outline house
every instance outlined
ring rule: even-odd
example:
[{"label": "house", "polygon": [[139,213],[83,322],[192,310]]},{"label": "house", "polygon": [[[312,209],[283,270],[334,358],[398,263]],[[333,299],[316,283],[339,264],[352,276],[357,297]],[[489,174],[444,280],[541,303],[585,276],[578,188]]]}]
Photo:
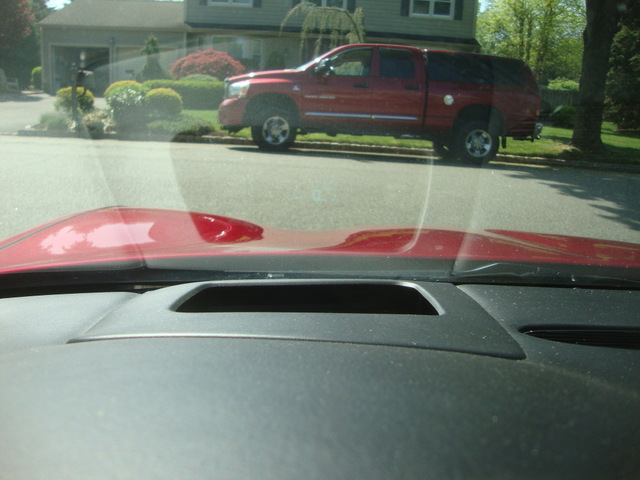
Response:
[{"label": "house", "polygon": [[[114,81],[131,78],[143,66],[144,58],[139,52],[149,34],[157,36],[162,49],[159,60],[166,69],[178,58],[193,51],[209,48],[225,51],[252,68],[263,69],[274,54],[288,67],[300,65],[310,53],[300,49],[300,21],[288,23],[285,29],[280,28],[286,13],[301,0],[202,0],[166,1],[132,0],[75,0],[62,9],[51,14],[40,22],[44,89],[51,92],[70,84],[70,71],[72,64],[93,71],[92,87],[99,92]],[[352,11],[359,6],[364,10],[367,42],[398,43],[463,51],[475,51],[479,47],[475,37],[478,0],[312,0],[318,5],[339,7]]]}]

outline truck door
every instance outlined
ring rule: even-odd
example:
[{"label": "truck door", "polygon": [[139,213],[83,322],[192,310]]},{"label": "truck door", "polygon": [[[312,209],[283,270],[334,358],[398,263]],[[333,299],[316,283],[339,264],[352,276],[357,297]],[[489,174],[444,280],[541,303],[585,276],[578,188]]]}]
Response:
[{"label": "truck door", "polygon": [[315,79],[305,84],[301,93],[304,101],[303,121],[305,125],[319,127],[329,131],[334,127],[337,132],[352,131],[370,131],[372,118],[371,92],[371,71],[373,55],[373,47],[357,47],[341,51],[325,61],[326,71],[321,74],[317,74]]},{"label": "truck door", "polygon": [[380,47],[378,51],[377,74],[369,83],[371,88],[372,124],[375,129],[384,133],[392,132],[403,133],[414,133],[420,130],[426,95],[426,84],[423,58],[420,52],[408,49],[388,47]]}]

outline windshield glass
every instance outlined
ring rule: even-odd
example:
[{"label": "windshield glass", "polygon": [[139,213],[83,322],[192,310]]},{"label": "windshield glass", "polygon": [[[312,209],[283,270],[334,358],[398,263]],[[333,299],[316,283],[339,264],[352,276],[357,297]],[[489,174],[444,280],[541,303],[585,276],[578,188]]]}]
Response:
[{"label": "windshield glass", "polygon": [[[0,168],[3,214],[0,223],[0,275],[47,271],[68,272],[142,268],[161,271],[192,271],[200,279],[219,271],[288,275],[412,278],[458,282],[626,286],[640,279],[640,85],[634,59],[639,55],[637,4],[617,1],[617,8],[597,7],[588,16],[585,1],[562,0],[546,11],[542,2],[527,2],[519,11],[510,0],[481,1],[461,0],[374,2],[354,1],[222,0],[146,1],[138,0],[17,1],[0,19]],[[534,29],[510,20],[522,16]]]}]

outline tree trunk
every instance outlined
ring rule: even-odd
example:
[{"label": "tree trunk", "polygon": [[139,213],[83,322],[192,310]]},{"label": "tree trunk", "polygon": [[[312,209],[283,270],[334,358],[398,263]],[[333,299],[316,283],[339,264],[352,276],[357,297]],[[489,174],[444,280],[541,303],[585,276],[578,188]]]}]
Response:
[{"label": "tree trunk", "polygon": [[583,34],[584,46],[577,113],[572,139],[572,144],[583,151],[592,152],[598,152],[604,150],[601,138],[601,129],[603,118],[606,79],[609,67],[609,59],[612,42],[618,27],[619,18],[627,2],[618,0],[586,0],[587,23]]}]

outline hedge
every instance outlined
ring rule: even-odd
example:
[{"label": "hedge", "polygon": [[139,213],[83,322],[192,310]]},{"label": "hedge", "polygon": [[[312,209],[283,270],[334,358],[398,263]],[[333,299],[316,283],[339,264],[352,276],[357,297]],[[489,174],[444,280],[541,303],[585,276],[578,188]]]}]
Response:
[{"label": "hedge", "polygon": [[168,116],[174,116],[180,114],[183,108],[183,102],[181,97],[178,93],[171,89],[165,88],[159,88],[155,89],[152,89],[145,95],[145,102],[147,107],[151,113],[165,117]]},{"label": "hedge", "polygon": [[143,86],[149,89],[165,88],[169,88],[175,91],[182,97],[184,108],[189,109],[217,109],[224,96],[224,83],[220,81],[213,82],[209,81],[187,81],[165,80],[151,80],[143,83]]}]

